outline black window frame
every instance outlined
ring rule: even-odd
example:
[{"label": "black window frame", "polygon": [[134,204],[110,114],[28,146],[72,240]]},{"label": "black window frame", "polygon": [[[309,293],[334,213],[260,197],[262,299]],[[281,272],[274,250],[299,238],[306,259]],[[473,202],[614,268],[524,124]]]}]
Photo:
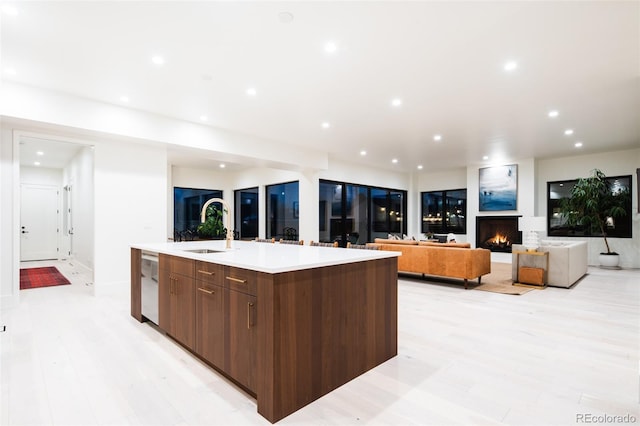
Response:
[{"label": "black window frame", "polygon": [[[347,200],[348,186],[357,187],[366,189],[367,195],[366,206],[367,204],[367,215],[366,236],[359,235],[359,243],[370,242],[373,240],[372,235],[374,232],[372,214],[372,190],[386,191],[386,203],[387,211],[383,225],[383,230],[374,231],[396,234],[400,237],[407,234],[407,229],[408,191],[400,189],[375,186],[357,183],[324,179],[319,179],[319,187],[324,184],[329,185],[341,186],[342,190],[341,202],[339,206],[340,210],[340,219],[343,224],[347,224],[349,219],[347,216],[350,205]],[[391,218],[389,206],[391,206],[391,196],[395,193],[400,193],[402,197],[402,210],[404,213],[401,223],[401,228],[399,232],[388,232],[391,228]],[[344,247],[351,237],[344,226],[341,232],[336,239],[341,247]],[[320,211],[319,220],[319,231],[323,231],[323,213]],[[320,206],[323,200],[318,200]],[[334,242],[332,241],[325,241],[321,239],[324,242]],[[335,207],[331,206],[332,210]]]},{"label": "black window frame", "polygon": [[[300,188],[299,180],[290,181],[270,184],[265,186],[265,238],[276,238],[276,240],[282,239],[289,240],[299,240],[299,210]],[[295,201],[292,201],[291,209],[292,213],[292,217],[296,222],[294,227],[288,226],[283,228],[283,232],[274,234],[272,229],[271,204],[270,188],[290,184],[296,184],[298,187],[298,193]]]},{"label": "black window frame", "polygon": [[[468,216],[467,214],[468,192],[467,188],[459,188],[453,189],[431,191],[422,191],[420,198],[420,221],[420,229],[423,234],[445,234],[452,233],[460,235],[466,235],[468,227],[467,224]],[[448,210],[448,201],[451,197],[448,196],[449,193],[458,192],[462,192],[463,190],[465,194],[464,200],[463,220],[460,227],[454,227],[450,225],[448,220],[446,220],[446,214]],[[429,213],[425,211],[425,196],[439,196],[442,200],[442,207],[439,212],[442,219],[441,224],[438,230],[434,230],[428,229],[429,223],[426,219]]]},{"label": "black window frame", "polygon": [[[547,181],[547,235],[550,237],[574,237],[603,238],[600,232],[592,232],[591,229],[586,229],[579,226],[560,228],[556,227],[556,221],[559,216],[558,209],[562,199],[567,197],[551,198],[551,194],[552,185],[563,185],[567,187],[563,190],[568,193],[571,189],[570,185],[577,183],[578,179],[568,179],[570,180]],[[633,230],[632,221],[633,215],[632,200],[630,196],[626,210],[627,214],[614,220],[618,223],[617,229],[606,230],[606,234],[607,238],[633,238]],[[606,180],[612,182],[623,179],[628,180],[628,185],[629,193],[632,194],[632,190],[633,182],[632,175],[622,175],[618,176],[607,176]]]}]

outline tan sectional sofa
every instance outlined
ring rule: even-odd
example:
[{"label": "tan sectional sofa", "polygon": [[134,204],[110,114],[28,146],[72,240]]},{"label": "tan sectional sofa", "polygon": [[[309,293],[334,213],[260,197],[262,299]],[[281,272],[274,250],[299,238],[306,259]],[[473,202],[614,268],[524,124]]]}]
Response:
[{"label": "tan sectional sofa", "polygon": [[419,273],[425,275],[431,275],[463,279],[465,288],[468,289],[468,280],[477,278],[479,284],[482,276],[491,272],[491,258],[490,251],[486,249],[472,249],[469,243],[437,243],[408,240],[375,239],[374,243],[369,243],[378,246],[380,250],[398,251],[403,253],[398,259],[398,272]]}]

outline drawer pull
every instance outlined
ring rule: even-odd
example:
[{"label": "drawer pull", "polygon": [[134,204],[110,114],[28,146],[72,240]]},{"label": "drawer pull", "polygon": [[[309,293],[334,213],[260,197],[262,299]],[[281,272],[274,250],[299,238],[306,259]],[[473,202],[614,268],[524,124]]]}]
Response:
[{"label": "drawer pull", "polygon": [[247,282],[248,281],[244,279],[240,279],[232,277],[227,276],[226,279],[237,283],[246,284]]},{"label": "drawer pull", "polygon": [[210,290],[203,288],[199,287],[197,290],[210,295],[215,294],[215,292],[214,290]]},{"label": "drawer pull", "polygon": [[254,305],[254,304],[250,302],[248,303],[247,304],[247,329],[250,329],[251,327],[251,309]]},{"label": "drawer pull", "polygon": [[198,270],[198,274],[199,273],[211,276],[215,274],[215,272],[211,272],[203,270]]}]

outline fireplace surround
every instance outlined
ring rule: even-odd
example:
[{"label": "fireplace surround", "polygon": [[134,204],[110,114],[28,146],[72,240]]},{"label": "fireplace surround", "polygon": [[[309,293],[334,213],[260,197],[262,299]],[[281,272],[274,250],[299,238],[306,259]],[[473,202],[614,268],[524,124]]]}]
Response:
[{"label": "fireplace surround", "polygon": [[494,252],[512,252],[512,244],[522,244],[522,232],[518,230],[518,219],[520,216],[514,215],[512,216],[477,216],[476,221],[476,247],[488,249]]}]

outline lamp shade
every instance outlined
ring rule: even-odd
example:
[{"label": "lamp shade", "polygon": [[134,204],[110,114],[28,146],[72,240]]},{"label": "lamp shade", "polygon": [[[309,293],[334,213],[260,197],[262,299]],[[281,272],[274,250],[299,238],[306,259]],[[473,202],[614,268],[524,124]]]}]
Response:
[{"label": "lamp shade", "polygon": [[532,231],[546,231],[546,217],[542,216],[536,217],[532,216],[530,217],[518,217],[518,229],[523,232]]},{"label": "lamp shade", "polygon": [[523,244],[528,251],[536,251],[539,246],[539,242],[538,231],[542,231],[546,230],[546,217],[519,217],[518,224],[519,230],[523,232]]}]

